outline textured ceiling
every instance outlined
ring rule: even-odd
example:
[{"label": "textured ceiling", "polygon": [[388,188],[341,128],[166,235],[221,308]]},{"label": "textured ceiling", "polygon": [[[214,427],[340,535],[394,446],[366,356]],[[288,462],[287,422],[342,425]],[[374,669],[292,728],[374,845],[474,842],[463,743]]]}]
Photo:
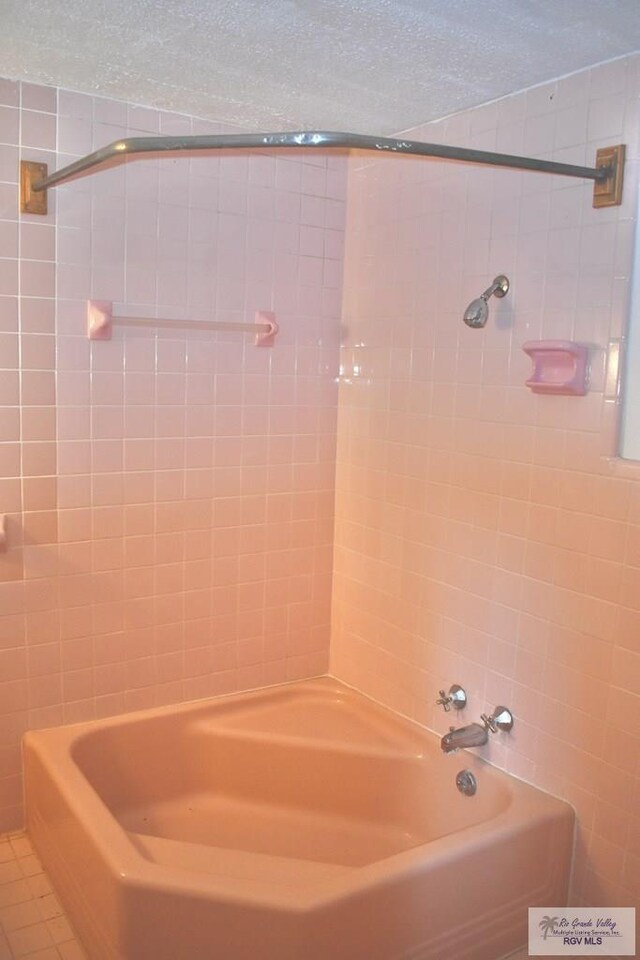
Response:
[{"label": "textured ceiling", "polygon": [[376,133],[391,133],[640,48],[640,0],[0,0],[0,74],[222,119],[254,128],[324,128]]}]

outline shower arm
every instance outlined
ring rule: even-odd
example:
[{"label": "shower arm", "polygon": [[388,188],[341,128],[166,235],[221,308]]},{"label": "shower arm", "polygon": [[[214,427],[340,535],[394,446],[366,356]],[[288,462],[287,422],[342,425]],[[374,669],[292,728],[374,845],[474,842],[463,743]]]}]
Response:
[{"label": "shower arm", "polygon": [[597,150],[596,167],[588,167],[526,157],[409,140],[339,132],[301,131],[293,132],[176,136],[155,136],[133,137],[118,140],[48,175],[46,164],[21,162],[21,212],[46,213],[46,191],[104,164],[121,161],[144,154],[157,154],[244,149],[351,149],[405,155],[413,155],[542,172],[594,181],[594,206],[619,204],[620,200],[624,159],[624,145]]},{"label": "shower arm", "polygon": [[486,302],[494,295],[500,299],[505,296],[509,289],[509,280],[503,275],[498,275],[490,285],[479,297]]}]

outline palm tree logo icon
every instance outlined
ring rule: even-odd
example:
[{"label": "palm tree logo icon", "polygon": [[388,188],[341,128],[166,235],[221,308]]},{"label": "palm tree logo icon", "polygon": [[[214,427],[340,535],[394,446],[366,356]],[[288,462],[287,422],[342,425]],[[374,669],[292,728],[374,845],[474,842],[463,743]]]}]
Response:
[{"label": "palm tree logo icon", "polygon": [[546,914],[539,923],[539,926],[543,932],[543,939],[546,940],[549,933],[554,933],[559,923],[559,917],[550,917]]}]

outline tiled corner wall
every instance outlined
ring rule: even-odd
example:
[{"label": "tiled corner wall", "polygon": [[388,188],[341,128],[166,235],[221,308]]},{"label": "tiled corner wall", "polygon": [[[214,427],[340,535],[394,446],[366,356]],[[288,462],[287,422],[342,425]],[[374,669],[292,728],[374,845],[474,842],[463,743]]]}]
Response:
[{"label": "tiled corner wall", "polygon": [[[482,753],[500,766],[574,803],[579,817],[573,899],[587,904],[640,905],[640,468],[617,474],[605,457],[614,410],[603,394],[606,347],[625,330],[638,172],[640,113],[640,55],[635,55],[409,131],[417,139],[592,165],[597,147],[626,142],[629,156],[623,206],[593,211],[590,183],[545,175],[398,158],[359,162],[350,172],[344,319],[348,340],[343,350],[339,408],[332,653],[332,673],[442,734],[451,720],[434,705],[438,690],[458,681],[471,697],[463,723],[504,702],[517,718],[511,736],[494,736]],[[537,338],[573,338],[591,345],[592,387],[586,397],[533,396],[523,385],[531,367],[521,343]],[[463,309],[502,271],[512,279],[508,297],[490,301],[490,318],[484,331],[463,325]]]},{"label": "tiled corner wall", "polygon": [[[223,125],[41,86],[0,81],[0,514],[7,514],[8,552],[0,555],[0,831],[21,825],[20,735],[28,728],[68,722],[326,672],[329,642],[336,414],[346,162],[316,154],[218,155],[138,160],[52,190],[47,218],[17,215],[18,157],[47,161],[52,169],[125,135],[228,132]],[[86,299],[114,300],[114,313],[152,317],[252,321],[256,310],[275,310],[281,331],[273,348],[256,348],[250,335],[117,328],[112,342],[89,342],[86,337]]]}]

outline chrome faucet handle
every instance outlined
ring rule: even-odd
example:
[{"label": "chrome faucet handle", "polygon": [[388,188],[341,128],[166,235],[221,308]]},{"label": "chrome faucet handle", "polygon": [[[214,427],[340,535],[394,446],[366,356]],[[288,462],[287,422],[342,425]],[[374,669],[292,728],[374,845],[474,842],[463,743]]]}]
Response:
[{"label": "chrome faucet handle", "polygon": [[501,706],[497,706],[491,715],[482,714],[481,719],[487,729],[494,733],[500,730],[504,732],[510,732],[513,727],[514,721],[513,715],[507,707]]},{"label": "chrome faucet handle", "polygon": [[440,697],[434,702],[438,705],[442,705],[445,711],[449,712],[452,707],[457,710],[464,708],[467,702],[467,698],[465,690],[459,684],[453,684],[449,689],[448,694],[443,690],[439,691]]},{"label": "chrome faucet handle", "polygon": [[449,712],[451,708],[451,698],[447,696],[445,691],[442,689],[439,691],[440,697],[435,701],[436,705],[442,705],[445,711],[445,712]]}]

